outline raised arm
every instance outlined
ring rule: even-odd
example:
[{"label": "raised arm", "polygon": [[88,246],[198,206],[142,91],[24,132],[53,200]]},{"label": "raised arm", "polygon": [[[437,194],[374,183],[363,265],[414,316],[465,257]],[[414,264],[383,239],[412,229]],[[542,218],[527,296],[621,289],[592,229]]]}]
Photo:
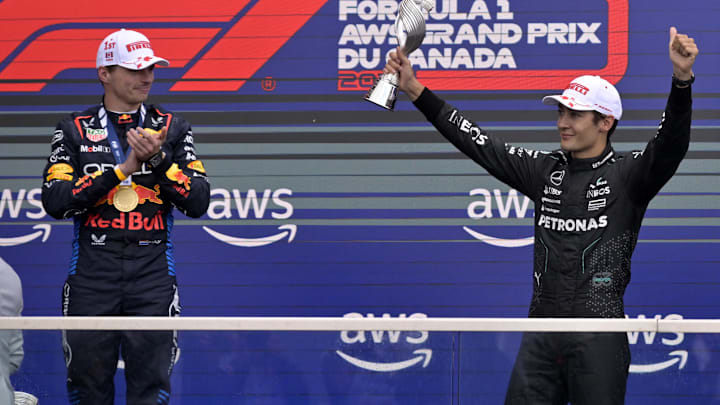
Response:
[{"label": "raised arm", "polygon": [[630,174],[631,189],[638,191],[635,196],[640,203],[646,203],[653,198],[674,174],[689,148],[692,113],[691,85],[694,80],[692,68],[699,51],[694,39],[685,34],[678,33],[676,27],[671,27],[668,49],[673,71],[672,84],[665,110],[656,135],[647,145],[643,151],[633,155],[633,168]]},{"label": "raised arm", "polygon": [[459,150],[484,168],[494,177],[532,198],[536,188],[533,182],[536,177],[538,160],[547,158],[547,153],[508,146],[502,138],[489,134],[458,109],[447,103],[423,85],[416,77],[408,57],[399,48],[389,54],[389,59],[384,69],[384,73],[398,73],[398,88],[406,93],[414,104],[436,128],[439,132]]}]

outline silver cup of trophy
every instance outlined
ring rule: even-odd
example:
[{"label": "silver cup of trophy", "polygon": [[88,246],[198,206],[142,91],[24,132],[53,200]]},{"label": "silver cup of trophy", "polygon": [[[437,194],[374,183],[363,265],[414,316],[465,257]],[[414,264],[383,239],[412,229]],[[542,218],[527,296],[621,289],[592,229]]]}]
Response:
[{"label": "silver cup of trophy", "polygon": [[[426,31],[426,27],[423,10],[429,11],[433,8],[434,0],[403,0],[400,4],[398,10],[398,14],[395,21],[395,27],[398,43],[401,47],[400,51],[406,55],[410,55],[414,51],[419,48],[425,36]],[[391,111],[393,110],[397,98],[398,90],[397,86],[398,82],[398,74],[383,74],[374,84],[365,96],[364,99]]]}]

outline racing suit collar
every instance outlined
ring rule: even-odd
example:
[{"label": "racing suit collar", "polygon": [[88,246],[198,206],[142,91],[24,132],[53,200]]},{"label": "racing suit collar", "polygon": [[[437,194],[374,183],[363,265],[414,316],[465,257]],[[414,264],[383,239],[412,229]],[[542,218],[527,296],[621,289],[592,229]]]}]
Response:
[{"label": "racing suit collar", "polygon": [[579,159],[573,158],[569,152],[565,151],[562,152],[569,167],[575,170],[594,170],[601,167],[607,163],[615,160],[615,152],[609,140],[606,146],[602,153],[598,156],[593,158]]},{"label": "racing suit collar", "polygon": [[[137,118],[137,126],[143,126],[147,112],[147,108],[144,102],[140,106],[137,112],[131,114],[127,113],[114,113],[118,115],[112,118],[117,118],[117,120],[111,120],[112,123],[116,125],[116,129],[118,124],[122,124],[124,123],[118,122],[120,117],[124,115],[127,116],[129,115],[133,122],[125,122],[125,124],[130,123],[134,123]],[[100,121],[101,128],[107,128],[108,120],[108,113],[113,113],[105,108],[104,101],[104,95],[103,95],[97,114]],[[135,115],[139,112],[139,116]],[[128,117],[123,117],[127,120]],[[124,131],[121,132],[124,134]]]}]

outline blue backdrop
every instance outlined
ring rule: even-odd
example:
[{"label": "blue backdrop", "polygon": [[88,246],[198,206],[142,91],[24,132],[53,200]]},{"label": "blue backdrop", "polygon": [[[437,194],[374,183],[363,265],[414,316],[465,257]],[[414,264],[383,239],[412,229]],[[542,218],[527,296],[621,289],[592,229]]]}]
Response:
[{"label": "blue backdrop", "polygon": [[[392,113],[361,100],[394,45],[392,21],[398,2],[390,0],[234,1],[213,7],[188,1],[130,2],[127,11],[112,16],[91,1],[71,1],[62,8],[49,1],[28,3],[1,0],[0,53],[0,256],[14,267],[24,282],[25,315],[60,315],[60,292],[70,259],[71,222],[50,219],[40,207],[41,175],[55,124],[66,114],[98,102],[101,91],[94,68],[94,51],[104,35],[122,26],[148,33],[157,54],[171,59],[171,67],[158,69],[151,99],[186,117],[192,123],[197,149],[212,181],[212,204],[204,217],[191,221],[177,212],[174,233],[183,316],[519,317],[526,317],[531,291],[533,204],[454,150],[402,96]],[[548,150],[558,147],[553,111],[539,102],[543,95],[559,92],[572,76],[586,72],[604,74],[621,91],[625,113],[612,142],[619,151],[639,149],[655,134],[670,86],[671,67],[667,54],[669,26],[695,37],[701,52],[695,67],[693,135],[689,153],[673,178],[650,205],[633,259],[632,280],[625,296],[628,318],[717,318],[720,252],[720,45],[718,27],[720,5],[710,0],[679,3],[666,0],[549,1],[513,0],[438,1],[428,20],[426,42],[412,57],[422,80],[484,127],[520,146]],[[520,337],[513,333],[346,332],[180,332],[181,355],[173,376],[173,404],[501,404]],[[695,404],[720,403],[718,335],[630,333],[633,360],[626,403]],[[59,331],[27,331],[24,367],[12,378],[17,389],[35,393],[43,404],[66,403]],[[474,237],[479,233],[497,238],[494,245]],[[120,370],[117,380],[119,398],[124,388]]]}]

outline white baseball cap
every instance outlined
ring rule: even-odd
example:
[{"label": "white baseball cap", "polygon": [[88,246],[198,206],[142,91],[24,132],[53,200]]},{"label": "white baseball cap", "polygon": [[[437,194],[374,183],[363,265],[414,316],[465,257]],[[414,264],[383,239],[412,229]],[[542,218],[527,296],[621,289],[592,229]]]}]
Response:
[{"label": "white baseball cap", "polygon": [[542,101],[547,105],[556,105],[561,104],[571,109],[581,111],[597,111],[605,115],[613,116],[615,119],[620,120],[622,113],[622,106],[619,93],[613,85],[599,76],[585,75],[574,79],[563,92],[562,95],[553,95],[544,97]]},{"label": "white baseball cap", "polygon": [[162,66],[168,66],[169,62],[165,59],[155,56],[149,40],[146,36],[136,31],[121,29],[110,34],[102,41],[98,49],[96,61],[96,67],[118,65],[131,70],[142,70],[156,63]]}]

